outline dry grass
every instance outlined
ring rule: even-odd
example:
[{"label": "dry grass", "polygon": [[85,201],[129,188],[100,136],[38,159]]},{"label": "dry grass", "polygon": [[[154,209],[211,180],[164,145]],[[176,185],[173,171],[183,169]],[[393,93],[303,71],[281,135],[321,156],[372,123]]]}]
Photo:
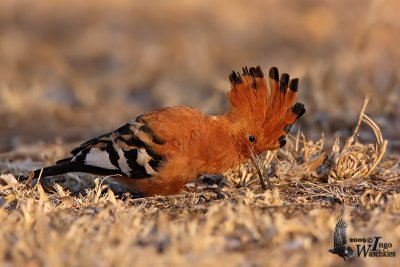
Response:
[{"label": "dry grass", "polygon": [[[329,253],[328,249],[332,246],[332,233],[338,219],[343,218],[350,222],[349,236],[355,237],[382,236],[397,249],[400,245],[400,186],[399,157],[386,160],[379,164],[385,149],[385,143],[376,124],[362,112],[360,118],[375,131],[377,140],[375,144],[362,144],[358,142],[356,132],[341,149],[337,140],[332,148],[324,148],[324,138],[316,142],[309,141],[300,133],[287,144],[286,148],[274,153],[266,153],[264,162],[275,186],[273,191],[262,192],[255,169],[248,163],[226,173],[224,181],[213,185],[205,184],[200,180],[188,186],[186,192],[178,196],[132,199],[126,196],[118,197],[107,185],[107,180],[94,179],[92,189],[84,189],[88,184],[79,183],[80,187],[76,187],[76,180],[70,176],[64,177],[64,188],[57,185],[55,194],[46,194],[40,184],[32,188],[25,184],[13,183],[13,175],[2,175],[0,191],[0,213],[1,229],[0,262],[17,266],[89,266],[152,266],[156,265],[183,266],[187,265],[206,266],[218,264],[245,266],[334,266],[342,264],[342,259]],[[399,260],[387,258],[351,259],[351,264],[358,266],[393,266]],[[72,194],[68,187],[76,191]]]}]

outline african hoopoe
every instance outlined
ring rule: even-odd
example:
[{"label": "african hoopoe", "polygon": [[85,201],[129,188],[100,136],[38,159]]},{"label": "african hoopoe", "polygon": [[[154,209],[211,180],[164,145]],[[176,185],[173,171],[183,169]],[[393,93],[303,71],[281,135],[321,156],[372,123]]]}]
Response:
[{"label": "african hoopoe", "polygon": [[117,181],[128,186],[130,190],[144,196],[178,194],[186,183],[203,174],[220,174],[250,158],[255,160],[259,154],[267,150],[275,150],[285,145],[285,137],[294,122],[305,113],[304,104],[294,103],[298,86],[298,78],[289,81],[289,74],[283,73],[280,78],[276,66],[269,70],[269,81],[265,79],[261,67],[249,68],[245,67],[242,74],[235,72],[230,73],[231,90],[228,95],[231,106],[228,112],[218,116],[205,115],[195,109],[184,106],[169,107],[143,114],[116,130],[88,141],[71,151],[72,157],[58,161],[55,165],[34,171],[34,177],[44,177],[71,172],[83,172],[101,175],[115,175]]}]

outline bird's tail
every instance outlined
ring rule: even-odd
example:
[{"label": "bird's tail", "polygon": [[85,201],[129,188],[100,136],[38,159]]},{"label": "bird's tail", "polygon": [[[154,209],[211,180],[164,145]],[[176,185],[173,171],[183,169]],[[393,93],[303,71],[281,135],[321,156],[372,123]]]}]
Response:
[{"label": "bird's tail", "polygon": [[107,169],[94,166],[85,165],[80,162],[76,162],[72,161],[71,162],[72,158],[67,158],[57,162],[55,165],[50,166],[33,171],[29,176],[21,176],[18,181],[24,181],[30,179],[44,178],[46,177],[64,174],[70,172],[82,172],[101,175],[108,175],[115,174],[115,170],[107,170]]},{"label": "bird's tail", "polygon": [[70,170],[71,168],[72,163],[60,163],[62,164],[58,164],[47,167],[33,171],[33,178],[45,177],[63,174]]}]

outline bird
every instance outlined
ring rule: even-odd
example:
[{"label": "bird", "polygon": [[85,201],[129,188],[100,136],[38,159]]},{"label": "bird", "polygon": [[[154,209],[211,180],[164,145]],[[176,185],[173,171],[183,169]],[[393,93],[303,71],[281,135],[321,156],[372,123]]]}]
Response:
[{"label": "bird", "polygon": [[[220,115],[206,115],[193,108],[185,106],[168,107],[142,114],[115,130],[91,139],[72,150],[70,157],[57,161],[54,165],[33,171],[29,179],[40,177],[39,181],[46,181],[47,177],[72,172],[81,172],[114,177],[116,181],[139,197],[148,197],[158,195],[174,195],[180,193],[185,184],[204,174],[221,174],[249,159],[255,163],[264,190],[265,186],[261,176],[259,155],[266,151],[273,151],[286,145],[286,137],[294,122],[305,113],[305,106],[301,103],[295,103],[299,82],[298,78],[291,79],[288,73],[282,73],[280,77],[277,67],[270,68],[267,78],[260,67],[242,67],[242,73],[233,70],[229,77],[231,88],[227,95],[230,106],[226,112]],[[267,179],[269,188],[272,188],[271,182]]]},{"label": "bird", "polygon": [[346,261],[346,257],[353,257],[355,254],[353,250],[350,246],[347,246],[347,236],[346,234],[347,222],[343,220],[339,220],[336,225],[333,237],[334,244],[334,248],[329,250],[330,253],[336,254],[344,259],[345,263]]}]

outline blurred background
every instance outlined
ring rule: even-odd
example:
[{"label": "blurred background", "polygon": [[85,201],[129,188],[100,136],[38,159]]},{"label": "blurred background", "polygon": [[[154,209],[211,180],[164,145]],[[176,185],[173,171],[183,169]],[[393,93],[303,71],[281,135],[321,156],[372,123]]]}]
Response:
[{"label": "blurred background", "polygon": [[[366,113],[372,117],[381,128],[384,138],[389,139],[389,151],[400,150],[400,128],[400,51],[398,42],[400,38],[399,0],[326,1],[316,0],[294,1],[210,1],[136,1],[128,0],[104,1],[2,0],[0,4],[0,152],[4,153],[25,145],[74,143],[114,129],[144,112],[171,105],[188,105],[210,114],[220,114],[228,107],[224,96],[230,88],[228,76],[233,69],[240,70],[242,66],[260,65],[266,74],[271,66],[277,66],[279,70],[300,78],[299,101],[306,104],[307,112],[299,126],[310,139],[319,139],[322,133],[329,139],[339,136],[349,136],[355,125],[366,94],[370,92],[372,97]],[[374,137],[371,130],[361,131],[361,138],[372,142]]]}]

